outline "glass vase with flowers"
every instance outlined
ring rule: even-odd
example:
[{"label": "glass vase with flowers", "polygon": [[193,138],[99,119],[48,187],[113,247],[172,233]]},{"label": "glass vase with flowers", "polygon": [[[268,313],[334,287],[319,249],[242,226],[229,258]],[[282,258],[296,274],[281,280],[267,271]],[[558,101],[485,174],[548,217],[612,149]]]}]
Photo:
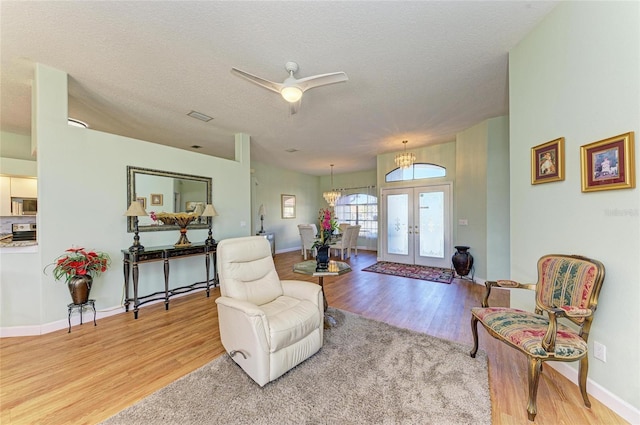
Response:
[{"label": "glass vase with flowers", "polygon": [[57,258],[50,264],[45,267],[45,273],[49,266],[53,268],[53,277],[57,280],[65,280],[67,284],[74,304],[83,304],[87,302],[89,297],[89,293],[93,282],[93,277],[97,276],[106,271],[111,264],[110,256],[106,253],[92,250],[85,250],[85,248],[70,248]]}]

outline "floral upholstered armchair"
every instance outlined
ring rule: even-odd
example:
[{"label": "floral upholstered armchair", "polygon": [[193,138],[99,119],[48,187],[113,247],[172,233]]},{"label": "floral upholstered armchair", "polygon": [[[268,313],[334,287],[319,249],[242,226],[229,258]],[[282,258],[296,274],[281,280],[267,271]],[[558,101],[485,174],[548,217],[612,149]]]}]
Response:
[{"label": "floral upholstered armchair", "polygon": [[[588,365],[588,350],[587,341],[600,290],[605,277],[605,268],[601,262],[580,256],[558,255],[542,256],[538,262],[538,284],[522,284],[509,280],[486,281],[486,293],[481,307],[472,308],[471,326],[474,342],[470,357],[475,357],[478,349],[478,338],[477,323],[481,323],[492,336],[525,354],[528,358],[529,399],[527,409],[529,420],[533,421],[537,412],[536,401],[538,382],[544,361],[561,361],[566,362],[579,361],[579,386],[586,407],[591,406],[586,389]],[[488,300],[492,287],[510,289],[521,288],[535,290],[536,309],[535,313],[509,308],[488,306]],[[568,320],[577,325],[577,330],[561,323],[558,319]]]}]

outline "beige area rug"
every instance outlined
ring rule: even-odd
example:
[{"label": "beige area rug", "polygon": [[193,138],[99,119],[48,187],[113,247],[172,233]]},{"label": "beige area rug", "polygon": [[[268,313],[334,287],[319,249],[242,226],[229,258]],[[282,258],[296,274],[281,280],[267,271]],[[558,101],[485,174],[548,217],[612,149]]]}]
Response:
[{"label": "beige area rug", "polygon": [[330,308],[328,312],[337,320],[338,326],[325,331],[325,344],[319,352],[278,379],[260,388],[226,355],[187,375],[107,420],[103,424],[323,424],[491,424],[491,417],[486,354],[480,351],[476,359],[469,357],[470,347],[374,321],[340,310]]}]

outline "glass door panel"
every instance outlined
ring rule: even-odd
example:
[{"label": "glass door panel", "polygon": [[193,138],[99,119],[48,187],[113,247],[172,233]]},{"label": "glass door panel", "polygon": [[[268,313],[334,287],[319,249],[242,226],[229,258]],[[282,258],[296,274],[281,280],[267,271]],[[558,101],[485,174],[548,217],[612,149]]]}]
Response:
[{"label": "glass door panel", "polygon": [[418,211],[415,213],[418,220],[417,226],[419,233],[416,237],[416,242],[418,246],[416,260],[415,264],[426,265],[437,267],[450,267],[450,262],[447,255],[450,250],[450,229],[449,186],[435,186],[424,188],[416,189],[416,203]]},{"label": "glass door panel", "polygon": [[[387,216],[386,227],[387,245],[386,254],[393,256],[409,256],[409,250],[408,232],[409,226],[409,194],[405,193],[389,194],[387,197]],[[406,259],[400,262],[406,262]]]}]

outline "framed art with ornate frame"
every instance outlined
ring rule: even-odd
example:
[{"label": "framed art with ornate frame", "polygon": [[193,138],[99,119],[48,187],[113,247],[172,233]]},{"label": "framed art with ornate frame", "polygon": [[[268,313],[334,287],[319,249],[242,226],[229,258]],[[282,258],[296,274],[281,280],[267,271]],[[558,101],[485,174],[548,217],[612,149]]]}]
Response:
[{"label": "framed art with ornate frame", "polygon": [[581,146],[581,174],[582,192],[635,188],[634,136],[633,131],[589,144]]},{"label": "framed art with ornate frame", "polygon": [[564,180],[564,138],[562,137],[531,148],[531,184],[538,184]]}]

